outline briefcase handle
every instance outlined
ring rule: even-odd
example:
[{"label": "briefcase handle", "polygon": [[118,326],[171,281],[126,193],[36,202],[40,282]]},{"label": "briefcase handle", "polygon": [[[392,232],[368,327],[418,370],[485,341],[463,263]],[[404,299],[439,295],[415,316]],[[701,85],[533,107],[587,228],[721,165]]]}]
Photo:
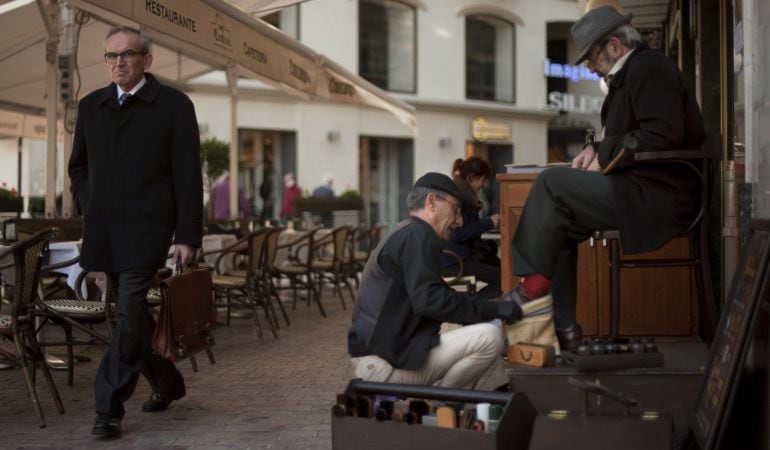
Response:
[{"label": "briefcase handle", "polygon": [[372,382],[354,378],[348,385],[346,391],[347,395],[386,395],[452,401],[475,403],[484,402],[505,405],[511,400],[513,393],[508,393],[493,391],[479,391],[466,389],[404,384]]},{"label": "briefcase handle", "polygon": [[[198,249],[195,249],[191,262],[184,266],[175,265],[172,275],[177,275],[188,272],[194,270],[198,268],[198,263],[197,259]],[[171,260],[174,256],[174,252],[169,252],[166,259]]]}]

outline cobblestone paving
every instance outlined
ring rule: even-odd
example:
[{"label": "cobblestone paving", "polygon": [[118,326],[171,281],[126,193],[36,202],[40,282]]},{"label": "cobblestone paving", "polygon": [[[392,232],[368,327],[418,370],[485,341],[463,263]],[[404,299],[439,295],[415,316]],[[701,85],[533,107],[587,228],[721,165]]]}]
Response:
[{"label": "cobblestone paving", "polygon": [[[291,327],[281,326],[277,340],[267,330],[261,340],[257,336],[252,319],[232,319],[231,325],[215,329],[217,344],[214,348],[216,364],[211,366],[203,354],[198,359],[199,371],[194,373],[188,360],[178,364],[187,382],[187,396],[171,405],[168,411],[157,413],[143,413],[140,406],[152,393],[142,377],[133,396],[126,404],[127,414],[123,421],[123,437],[115,440],[96,440],[90,434],[93,418],[93,378],[104,348],[95,346],[78,347],[75,354],[91,356],[92,361],[76,363],[74,386],[66,386],[66,371],[54,371],[53,375],[67,412],[59,416],[40,372],[37,379],[38,391],[48,427],[40,429],[19,370],[0,370],[0,448],[32,448],[36,447],[83,448],[91,446],[121,448],[173,447],[180,448],[330,449],[331,445],[330,409],[336,394],[342,392],[352,375],[346,352],[346,333],[350,318],[350,299],[347,310],[342,310],[339,300],[326,289],[324,299],[328,317],[323,319],[316,308],[300,304],[290,313]],[[498,364],[488,372],[480,385],[480,389],[491,389],[505,382],[502,366]]]}]

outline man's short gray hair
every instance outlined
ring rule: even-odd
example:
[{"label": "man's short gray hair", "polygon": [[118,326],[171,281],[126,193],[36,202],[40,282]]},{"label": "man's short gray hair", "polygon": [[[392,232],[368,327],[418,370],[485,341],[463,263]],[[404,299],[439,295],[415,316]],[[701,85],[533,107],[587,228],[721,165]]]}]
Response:
[{"label": "man's short gray hair", "polygon": [[602,48],[613,37],[617,37],[625,47],[632,49],[636,48],[643,44],[644,42],[638,30],[629,24],[625,24],[618,27],[603,39],[603,43]]},{"label": "man's short gray hair", "polygon": [[151,40],[141,31],[137,29],[131,27],[125,26],[120,26],[116,27],[112,27],[108,32],[105,38],[105,42],[110,37],[115,34],[120,33],[129,33],[134,34],[138,36],[139,44],[139,50],[145,54],[150,53]]},{"label": "man's short gray hair", "polygon": [[411,212],[420,210],[424,208],[426,199],[429,194],[432,193],[440,194],[440,192],[434,189],[423,187],[415,186],[408,192],[406,203],[408,211]]}]

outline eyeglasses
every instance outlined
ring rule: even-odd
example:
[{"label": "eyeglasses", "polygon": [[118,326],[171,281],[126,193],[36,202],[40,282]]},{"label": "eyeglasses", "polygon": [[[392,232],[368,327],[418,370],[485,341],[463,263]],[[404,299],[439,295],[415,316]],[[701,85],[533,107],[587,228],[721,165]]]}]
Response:
[{"label": "eyeglasses", "polygon": [[461,205],[462,204],[451,201],[446,198],[436,194],[436,198],[448,203],[452,206],[453,215],[459,215],[461,212]]},{"label": "eyeglasses", "polygon": [[138,55],[146,55],[148,52],[129,49],[119,53],[111,52],[106,52],[104,55],[105,61],[110,64],[115,64],[120,56],[125,62],[131,59]]}]

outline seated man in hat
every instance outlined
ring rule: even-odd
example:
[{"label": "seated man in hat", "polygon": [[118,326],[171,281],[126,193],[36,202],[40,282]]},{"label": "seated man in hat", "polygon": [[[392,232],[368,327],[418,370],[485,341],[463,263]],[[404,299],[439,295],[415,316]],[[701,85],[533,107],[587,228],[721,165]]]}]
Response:
[{"label": "seated man in hat", "polygon": [[[448,176],[437,173],[428,173],[417,180],[406,199],[410,217],[402,221],[374,250],[364,270],[348,336],[348,346],[356,377],[370,381],[447,386],[471,389],[501,353],[503,342],[499,319],[512,324],[537,305],[530,305],[524,310],[515,302],[500,302],[454,291],[441,278],[441,241],[447,241],[454,230],[462,225],[461,206],[465,195]],[[460,323],[466,326],[439,334],[442,322]]]},{"label": "seated man in hat", "polygon": [[622,238],[622,250],[628,254],[656,250],[689,226],[695,212],[698,195],[698,181],[691,172],[671,164],[636,163],[633,156],[636,151],[661,151],[671,149],[700,149],[705,137],[701,114],[683,76],[674,63],[661,53],[650,49],[630,24],[631,14],[624,16],[610,6],[602,6],[588,12],[572,27],[571,34],[579,50],[578,64],[585,60],[590,70],[603,78],[609,88],[602,110],[603,135],[599,141],[586,145],[572,163],[572,168],[557,167],[542,172],[533,185],[512,241],[512,263],[514,274],[525,278],[506,296],[520,303],[552,293],[556,333],[562,348],[574,348],[580,341],[582,333],[576,321],[577,244],[589,237],[594,230],[618,229]]}]

